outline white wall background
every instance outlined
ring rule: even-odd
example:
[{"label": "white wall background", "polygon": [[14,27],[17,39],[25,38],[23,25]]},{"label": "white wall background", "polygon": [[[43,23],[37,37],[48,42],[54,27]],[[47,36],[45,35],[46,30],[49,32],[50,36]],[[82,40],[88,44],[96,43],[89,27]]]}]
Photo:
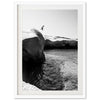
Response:
[{"label": "white wall background", "polygon": [[[16,35],[13,30],[14,30],[14,6],[13,4],[14,0],[3,0],[1,1],[0,2],[0,100],[13,100],[14,98],[14,68],[16,64],[13,62],[15,61],[14,58],[16,58],[16,38],[14,38]],[[85,0],[87,3],[87,98],[84,100],[100,100],[100,0]],[[23,0],[25,1],[27,0]]]}]

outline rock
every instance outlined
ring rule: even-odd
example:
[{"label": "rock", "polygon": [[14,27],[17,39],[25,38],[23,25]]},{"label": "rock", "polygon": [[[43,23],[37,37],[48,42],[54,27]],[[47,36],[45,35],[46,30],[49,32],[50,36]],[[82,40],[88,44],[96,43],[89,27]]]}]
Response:
[{"label": "rock", "polygon": [[34,83],[37,79],[38,80],[39,73],[40,74],[42,74],[42,64],[43,64],[45,60],[45,56],[43,51],[44,47],[44,39],[42,35],[39,31],[35,30],[34,30],[36,34],[38,37],[34,37],[26,39],[25,38],[22,42],[22,56],[23,54],[22,59],[22,63],[23,69],[22,67],[23,75],[23,81],[28,82],[26,83],[36,84]]},{"label": "rock", "polygon": [[25,90],[31,90],[38,91],[42,91],[40,89],[35,86],[30,84],[23,81],[22,84],[22,89]]},{"label": "rock", "polygon": [[78,48],[77,45],[78,47],[78,42],[75,40],[66,40],[56,41],[52,41],[48,39],[45,40],[45,45],[44,49],[46,50],[51,49],[77,49]]}]

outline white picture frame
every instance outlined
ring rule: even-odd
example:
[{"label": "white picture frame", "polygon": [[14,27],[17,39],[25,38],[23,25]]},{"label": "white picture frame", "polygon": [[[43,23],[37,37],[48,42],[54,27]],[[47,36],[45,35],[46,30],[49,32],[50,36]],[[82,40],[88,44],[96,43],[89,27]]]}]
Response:
[{"label": "white picture frame", "polygon": [[[16,39],[17,37],[17,63],[15,69],[15,98],[86,98],[86,3],[82,2],[16,2],[15,5],[15,33],[17,34]],[[22,41],[21,43],[22,34],[20,34],[22,30],[21,29],[21,11],[24,9],[34,9],[32,8],[47,9],[71,9],[69,10],[74,9],[78,10],[78,83],[78,91],[24,91],[23,92],[21,83],[22,81],[22,59]]]}]

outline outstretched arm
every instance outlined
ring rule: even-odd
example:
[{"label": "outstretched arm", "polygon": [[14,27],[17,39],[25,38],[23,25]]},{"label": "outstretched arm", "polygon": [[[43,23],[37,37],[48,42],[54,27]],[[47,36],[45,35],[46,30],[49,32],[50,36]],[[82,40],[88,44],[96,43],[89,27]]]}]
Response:
[{"label": "outstretched arm", "polygon": [[42,31],[44,28],[44,24],[41,28]]}]

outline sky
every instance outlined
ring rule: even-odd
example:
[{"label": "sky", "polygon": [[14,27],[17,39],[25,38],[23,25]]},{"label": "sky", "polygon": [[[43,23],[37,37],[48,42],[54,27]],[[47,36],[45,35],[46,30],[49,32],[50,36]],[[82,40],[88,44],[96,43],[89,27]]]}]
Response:
[{"label": "sky", "polygon": [[43,31],[43,35],[58,36],[62,36],[70,38],[75,38],[79,37],[77,35],[77,18],[78,14],[77,10],[64,10],[66,9],[62,10],[43,10],[42,8],[42,10],[24,9],[22,13],[22,27],[23,29],[22,30],[24,31],[28,31],[33,28],[40,29],[41,29],[42,25],[44,25],[45,26]]}]

